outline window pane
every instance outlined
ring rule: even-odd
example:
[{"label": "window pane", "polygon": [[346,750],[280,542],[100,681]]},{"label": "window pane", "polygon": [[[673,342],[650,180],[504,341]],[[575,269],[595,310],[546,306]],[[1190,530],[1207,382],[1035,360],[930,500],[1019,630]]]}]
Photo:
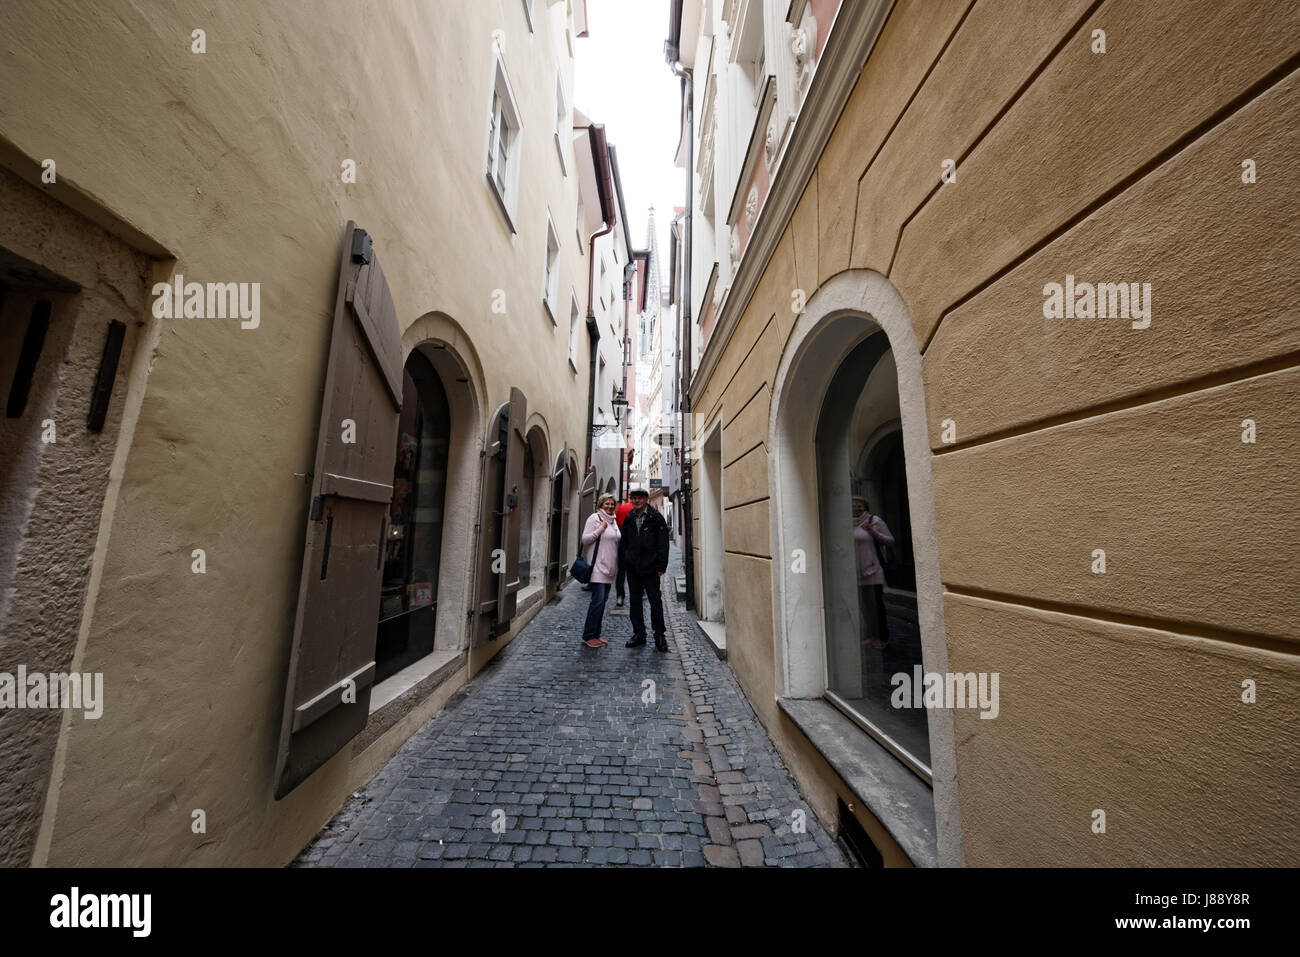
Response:
[{"label": "window pane", "polygon": [[383,572],[376,653],[376,681],[380,681],[430,652],[433,648],[450,434],[450,413],[445,391],[431,363],[418,350],[407,360],[403,378],[403,401],[394,471],[394,490],[384,546]]},{"label": "window pane", "polygon": [[499,96],[494,95],[490,124],[488,150],[488,159],[490,167],[494,173],[496,168],[497,134],[499,129],[500,107]]},{"label": "window pane", "polygon": [[819,416],[816,439],[827,651],[828,686],[858,717],[928,768],[929,764],[927,710],[910,706],[894,707],[895,675],[906,675],[910,689],[916,667],[922,664],[900,418],[896,369],[886,336],[877,332],[849,353],[832,379]]}]

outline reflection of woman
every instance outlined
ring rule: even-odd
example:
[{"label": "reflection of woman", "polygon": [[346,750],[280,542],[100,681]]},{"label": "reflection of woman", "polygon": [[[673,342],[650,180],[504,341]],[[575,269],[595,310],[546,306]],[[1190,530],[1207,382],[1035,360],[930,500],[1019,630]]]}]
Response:
[{"label": "reflection of woman", "polygon": [[888,643],[889,636],[883,598],[884,575],[875,543],[879,541],[887,545],[893,544],[895,540],[881,517],[871,514],[864,498],[854,496],[852,500],[855,548],[857,568],[860,605],[864,623],[871,620],[867,610],[874,605],[875,635],[865,643],[875,648],[884,648]]},{"label": "reflection of woman", "polygon": [[597,648],[609,643],[599,635],[602,623],[604,608],[611,587],[617,574],[618,548],[621,535],[615,516],[615,497],[609,493],[599,497],[597,511],[587,520],[581,539],[583,547],[594,546],[591,560],[592,572],[590,582],[591,599],[583,635],[583,642],[590,647]]}]

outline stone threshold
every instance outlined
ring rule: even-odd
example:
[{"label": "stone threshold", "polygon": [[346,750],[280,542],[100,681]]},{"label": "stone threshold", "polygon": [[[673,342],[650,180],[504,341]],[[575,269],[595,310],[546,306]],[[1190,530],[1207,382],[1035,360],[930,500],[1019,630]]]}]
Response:
[{"label": "stone threshold", "polygon": [[704,620],[696,618],[694,621],[699,631],[712,649],[719,660],[727,660],[726,628],[724,623]]},{"label": "stone threshold", "polygon": [[779,707],[803,733],[850,790],[877,819],[912,862],[919,867],[937,867],[939,862],[935,829],[935,815],[932,789],[868,734],[824,699],[778,698]]}]

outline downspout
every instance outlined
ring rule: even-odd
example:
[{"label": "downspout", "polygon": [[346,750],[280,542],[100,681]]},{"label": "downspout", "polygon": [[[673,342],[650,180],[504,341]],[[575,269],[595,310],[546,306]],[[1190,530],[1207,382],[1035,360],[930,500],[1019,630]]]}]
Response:
[{"label": "downspout", "polygon": [[600,334],[594,313],[595,240],[613,231],[616,222],[612,207],[612,190],[610,181],[610,169],[603,124],[591,124],[587,128],[591,145],[603,220],[603,228],[591,234],[589,241],[589,275],[586,325],[591,344],[589,367],[589,389],[586,425],[586,475],[592,471],[592,457],[595,379],[596,375]]},{"label": "downspout", "polygon": [[[633,296],[636,265],[629,255],[629,261],[625,264],[623,282],[624,309],[621,348],[622,376],[622,391],[625,398],[627,394],[627,380],[630,355],[629,318],[629,306]],[[620,468],[619,483],[619,503],[625,502],[626,478],[628,460],[626,439],[619,451]],[[629,410],[624,412],[625,418],[619,430],[626,437],[626,429],[630,421],[630,405]]]},{"label": "downspout", "polygon": [[[633,296],[635,265],[620,175],[612,175],[613,183],[617,198],[619,222],[622,226],[626,257],[623,278],[623,295],[624,307],[620,359],[622,367],[621,388],[623,396],[627,396],[627,374],[630,356],[629,319],[629,303]],[[630,421],[630,407],[625,409],[623,422],[617,426],[623,443],[619,451],[618,502],[625,501],[627,455],[626,430]],[[609,151],[612,174],[618,171],[617,152],[615,146],[609,145]]]},{"label": "downspout", "polygon": [[691,409],[690,392],[692,347],[691,336],[691,297],[693,198],[693,82],[691,72],[680,66],[677,43],[670,40],[666,45],[667,58],[672,72],[681,79],[683,100],[686,113],[686,164],[685,235],[683,255],[683,288],[681,316],[681,331],[678,340],[681,351],[681,424],[682,448],[681,477],[683,536],[683,561],[685,576],[685,602],[688,610],[696,611],[694,579],[693,544],[691,434],[688,430]]}]

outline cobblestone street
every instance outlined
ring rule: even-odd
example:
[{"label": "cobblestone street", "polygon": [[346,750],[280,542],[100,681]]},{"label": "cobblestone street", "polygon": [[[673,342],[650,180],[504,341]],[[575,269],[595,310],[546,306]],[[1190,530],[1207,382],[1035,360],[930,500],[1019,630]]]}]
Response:
[{"label": "cobblestone street", "polygon": [[573,582],[533,620],[510,646],[406,743],[368,784],[356,792],[292,866],[779,866],[848,866],[849,862],[808,809],[725,663],[715,657],[682,605],[671,596],[673,576],[682,573],[676,547],[664,586],[670,652],[657,653],[652,642],[635,650],[623,647],[631,632],[627,609],[607,606],[604,633],[610,645],[593,651],[579,641],[589,593]]}]

